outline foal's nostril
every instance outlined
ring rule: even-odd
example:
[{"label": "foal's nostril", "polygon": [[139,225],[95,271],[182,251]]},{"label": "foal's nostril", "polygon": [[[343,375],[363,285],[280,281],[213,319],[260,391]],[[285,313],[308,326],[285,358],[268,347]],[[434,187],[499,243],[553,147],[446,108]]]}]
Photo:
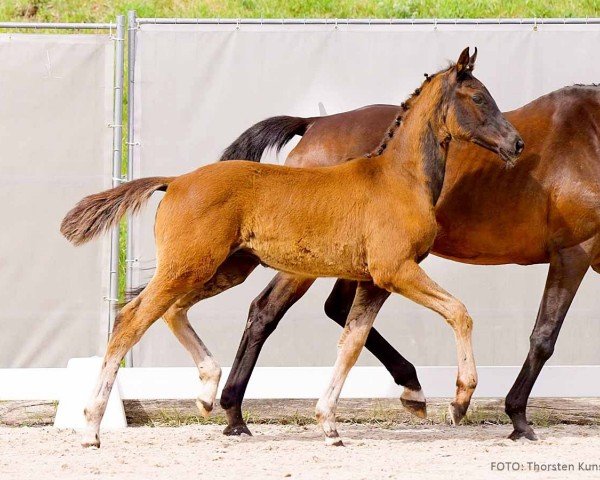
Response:
[{"label": "foal's nostril", "polygon": [[524,144],[523,140],[520,138],[518,138],[515,144],[515,151],[518,156],[523,150],[525,145]]}]

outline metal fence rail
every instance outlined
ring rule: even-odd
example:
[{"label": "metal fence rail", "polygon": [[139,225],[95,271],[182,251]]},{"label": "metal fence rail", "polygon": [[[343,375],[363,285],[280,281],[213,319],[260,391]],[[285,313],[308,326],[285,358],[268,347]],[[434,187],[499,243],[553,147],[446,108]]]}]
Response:
[{"label": "metal fence rail", "polygon": [[0,28],[5,29],[53,29],[76,30],[109,30],[117,28],[117,23],[55,23],[33,22],[0,22]]},{"label": "metal fence rail", "polygon": [[571,25],[600,24],[600,18],[504,18],[492,19],[488,18],[478,19],[383,19],[362,19],[358,18],[346,19],[302,19],[298,18],[284,19],[263,18],[255,19],[214,18],[210,19],[200,18],[136,18],[136,25],[151,24],[159,24],[172,25],[177,24],[188,25],[320,25],[433,25],[544,25]]}]

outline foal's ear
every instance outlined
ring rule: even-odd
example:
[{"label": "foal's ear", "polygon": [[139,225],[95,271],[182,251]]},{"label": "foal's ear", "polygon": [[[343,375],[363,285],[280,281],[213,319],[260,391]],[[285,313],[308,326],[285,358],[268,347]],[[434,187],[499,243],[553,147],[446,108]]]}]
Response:
[{"label": "foal's ear", "polygon": [[459,78],[468,72],[470,72],[473,70],[475,61],[477,57],[477,48],[474,49],[474,53],[471,57],[469,54],[469,47],[466,47],[461,53],[457,62],[456,67],[457,75]]},{"label": "foal's ear", "polygon": [[469,62],[469,66],[472,71],[474,69],[474,65],[477,57],[477,53],[478,53],[477,47],[474,47],[474,52],[472,56],[470,57]]}]

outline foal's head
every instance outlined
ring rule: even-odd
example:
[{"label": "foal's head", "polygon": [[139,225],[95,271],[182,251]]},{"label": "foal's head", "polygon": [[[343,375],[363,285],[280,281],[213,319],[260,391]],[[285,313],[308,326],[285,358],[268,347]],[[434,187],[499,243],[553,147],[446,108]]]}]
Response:
[{"label": "foal's head", "polygon": [[477,48],[471,57],[468,46],[462,52],[457,62],[444,73],[445,79],[445,94],[442,114],[450,137],[460,140],[469,141],[481,146],[496,153],[508,164],[512,164],[524,149],[524,143],[518,132],[504,117],[487,89],[472,73],[477,55]]}]

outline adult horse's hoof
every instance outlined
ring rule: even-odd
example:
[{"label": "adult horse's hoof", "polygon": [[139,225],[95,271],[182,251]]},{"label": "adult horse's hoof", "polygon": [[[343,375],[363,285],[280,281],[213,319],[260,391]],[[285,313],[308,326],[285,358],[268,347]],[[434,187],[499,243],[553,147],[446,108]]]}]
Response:
[{"label": "adult horse's hoof", "polygon": [[534,431],[531,427],[527,426],[525,430],[514,429],[512,433],[510,434],[508,438],[514,441],[524,438],[531,441],[537,441],[538,438]]},{"label": "adult horse's hoof", "polygon": [[405,409],[409,411],[412,414],[418,417],[423,419],[427,417],[426,400],[422,390],[412,390],[405,387],[403,393],[400,398],[401,402]]},{"label": "adult horse's hoof", "polygon": [[227,425],[223,431],[223,434],[229,436],[240,436],[246,434],[244,435],[252,436],[251,432],[245,424],[240,424],[242,425]]},{"label": "adult horse's hoof", "polygon": [[427,419],[427,411],[426,402],[422,402],[413,400],[407,400],[403,398],[400,398],[402,404],[405,409],[412,414],[417,417],[423,419]]},{"label": "adult horse's hoof", "polygon": [[463,405],[452,402],[449,406],[449,414],[450,420],[452,425],[458,425],[464,417],[467,411],[468,405]]}]

